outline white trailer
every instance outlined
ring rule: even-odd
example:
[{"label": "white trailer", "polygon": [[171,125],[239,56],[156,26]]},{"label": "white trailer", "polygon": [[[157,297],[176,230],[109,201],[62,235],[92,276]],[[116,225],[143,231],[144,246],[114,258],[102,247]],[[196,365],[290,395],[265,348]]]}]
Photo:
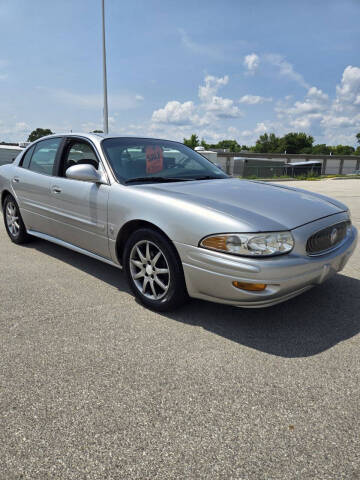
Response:
[{"label": "white trailer", "polygon": [[19,146],[5,145],[0,144],[0,166],[5,164],[12,163],[12,162],[23,149]]}]

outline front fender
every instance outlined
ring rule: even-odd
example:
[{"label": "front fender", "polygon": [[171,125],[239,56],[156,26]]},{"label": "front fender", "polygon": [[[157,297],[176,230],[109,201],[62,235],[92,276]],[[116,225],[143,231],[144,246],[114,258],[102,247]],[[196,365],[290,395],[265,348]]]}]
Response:
[{"label": "front fender", "polygon": [[164,195],[116,184],[112,186],[109,196],[108,213],[108,221],[110,249],[116,257],[116,243],[120,230],[126,223],[136,220],[151,223],[165,233],[168,238],[175,242],[196,246],[204,236],[219,232],[241,231],[244,227],[241,221],[210,208],[195,205],[180,199],[169,198]]}]

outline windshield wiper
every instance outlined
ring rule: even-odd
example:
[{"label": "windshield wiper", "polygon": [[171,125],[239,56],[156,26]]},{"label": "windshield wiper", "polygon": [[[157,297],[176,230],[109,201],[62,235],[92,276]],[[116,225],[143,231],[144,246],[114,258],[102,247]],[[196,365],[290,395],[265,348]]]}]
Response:
[{"label": "windshield wiper", "polygon": [[158,183],[167,182],[173,182],[188,181],[195,180],[191,178],[167,177],[155,176],[152,176],[154,177],[149,176],[150,177],[136,177],[125,181],[125,184],[140,182]]},{"label": "windshield wiper", "polygon": [[[194,180],[203,180],[218,179],[222,179],[222,177],[217,177],[208,175],[206,176],[195,177]],[[225,176],[224,178],[226,178]]]}]

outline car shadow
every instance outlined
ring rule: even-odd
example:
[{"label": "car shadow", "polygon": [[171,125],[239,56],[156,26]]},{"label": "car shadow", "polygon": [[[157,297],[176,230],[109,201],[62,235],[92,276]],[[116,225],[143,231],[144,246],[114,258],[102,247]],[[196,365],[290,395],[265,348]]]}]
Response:
[{"label": "car shadow", "polygon": [[[158,314],[185,324],[197,326],[242,345],[277,356],[292,358],[313,356],[332,347],[341,342],[351,338],[360,332],[360,281],[344,274],[338,274],[323,284],[297,297],[279,305],[262,309],[244,309],[197,300],[192,300],[177,311]],[[62,247],[42,240],[36,240],[27,246],[71,265],[122,291],[131,293],[124,276],[117,268]]]},{"label": "car shadow", "polygon": [[360,332],[360,280],[341,274],[337,275],[322,285],[318,286],[299,296],[275,306],[261,309],[248,309],[232,307],[201,301],[193,301],[181,310],[168,315],[173,319],[189,324],[198,326],[238,343],[270,354],[289,358],[306,357],[315,355],[330,348],[343,341],[351,338]]}]

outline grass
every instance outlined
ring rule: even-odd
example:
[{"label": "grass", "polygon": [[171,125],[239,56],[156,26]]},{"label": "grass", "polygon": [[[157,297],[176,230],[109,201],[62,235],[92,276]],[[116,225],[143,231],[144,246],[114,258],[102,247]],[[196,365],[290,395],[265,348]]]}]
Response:
[{"label": "grass", "polygon": [[273,181],[276,180],[303,180],[314,181],[321,180],[321,176],[310,176],[302,175],[294,177],[289,177],[291,176],[284,175],[269,177],[264,178],[258,177],[255,175],[250,175],[242,178],[249,180]]},{"label": "grass", "polygon": [[344,178],[359,179],[360,177],[360,175],[352,175],[336,174],[333,174],[329,175],[325,175],[321,177],[326,178]]},{"label": "grass", "polygon": [[250,176],[242,177],[238,177],[241,178],[252,180],[260,180],[258,179],[265,180],[282,179],[290,180],[294,177],[290,177],[286,175],[277,176],[269,177],[259,177],[255,175],[248,175]]}]

